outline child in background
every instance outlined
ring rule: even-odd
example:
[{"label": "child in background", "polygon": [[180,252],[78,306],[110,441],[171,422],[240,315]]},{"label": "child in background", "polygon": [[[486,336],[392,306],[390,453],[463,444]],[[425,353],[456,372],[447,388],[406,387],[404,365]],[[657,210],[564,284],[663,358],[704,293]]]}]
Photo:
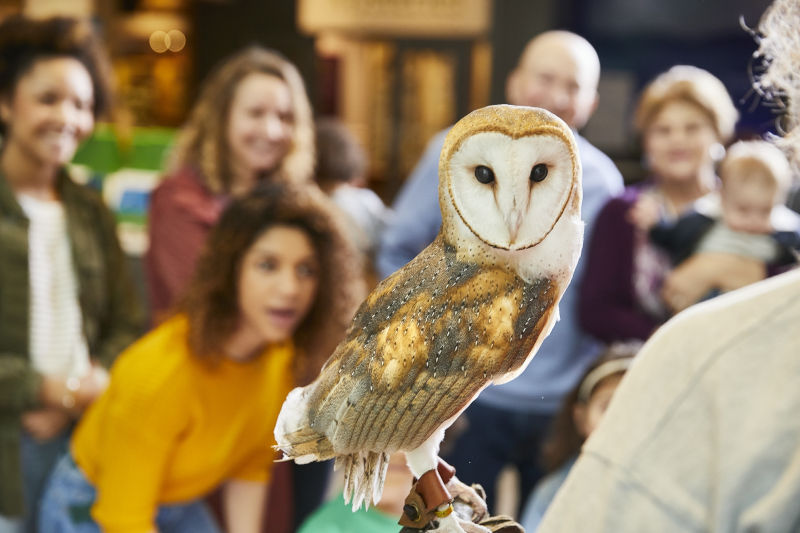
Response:
[{"label": "child in background", "polygon": [[367,156],[362,147],[344,124],[334,119],[318,119],[316,126],[316,140],[317,156],[316,177],[320,186],[345,213],[350,224],[350,234],[359,249],[371,261],[375,255],[381,234],[391,215],[391,210],[387,207],[376,193],[366,187]]},{"label": "child in background", "polygon": [[47,477],[58,457],[65,452],[73,422],[105,388],[108,368],[119,353],[141,333],[144,318],[117,237],[114,217],[96,192],[74,182],[66,167],[80,144],[93,131],[95,120],[108,110],[111,96],[108,84],[109,62],[103,47],[89,25],[70,18],[36,19],[13,15],[0,22],[0,290],[0,501],[0,531],[34,531],[37,505]]},{"label": "child in background", "polygon": [[158,531],[162,533],[217,533],[219,529],[202,499],[220,485],[227,532],[233,533],[261,532],[264,504],[273,465],[273,426],[286,395],[303,374],[315,370],[314,357],[334,339],[340,339],[358,302],[360,280],[357,256],[339,228],[327,198],[316,188],[274,183],[233,202],[212,231],[180,311],[124,352],[112,369],[110,386],[85,415],[71,442],[71,453],[59,462],[49,482],[40,513],[41,530],[50,533],[117,531]]},{"label": "child in background", "polygon": [[563,483],[576,459],[584,442],[599,424],[619,383],[642,345],[639,341],[613,344],[587,369],[578,385],[565,397],[560,410],[553,422],[550,438],[544,443],[543,450],[544,461],[549,474],[539,482],[525,505],[520,523],[527,533],[534,533],[558,490]]},{"label": "child in background", "polygon": [[777,147],[765,141],[744,141],[733,144],[720,166],[721,187],[719,192],[698,199],[693,210],[671,223],[660,221],[657,210],[646,202],[640,203],[632,214],[640,228],[649,229],[652,241],[667,250],[676,266],[666,279],[661,293],[665,301],[675,313],[702,299],[747,285],[764,278],[767,274],[797,262],[793,250],[800,248],[800,217],[783,205],[791,183],[791,173],[787,159]]}]

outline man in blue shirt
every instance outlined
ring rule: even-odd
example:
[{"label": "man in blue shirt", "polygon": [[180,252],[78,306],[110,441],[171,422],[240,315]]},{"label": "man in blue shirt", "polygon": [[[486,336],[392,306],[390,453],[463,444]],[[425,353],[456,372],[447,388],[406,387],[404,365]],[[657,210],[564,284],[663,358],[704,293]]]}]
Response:
[{"label": "man in blue shirt", "polygon": [[[452,451],[444,458],[457,468],[459,478],[467,483],[480,483],[486,490],[489,509],[494,512],[496,479],[505,465],[514,464],[520,473],[520,502],[524,502],[542,473],[538,462],[540,444],[563,397],[573,386],[598,351],[595,342],[579,329],[576,313],[578,288],[582,275],[582,262],[578,263],[572,282],[560,302],[560,319],[526,370],[514,380],[506,384],[487,388],[465,412],[466,428],[461,434],[452,435]],[[542,107],[556,114],[576,131],[584,126],[596,108],[600,65],[596,50],[583,38],[567,31],[548,31],[532,39],[525,48],[517,66],[506,81],[506,97],[510,104]],[[383,234],[376,267],[385,278],[414,257],[434,239],[441,225],[441,214],[438,201],[438,164],[446,130],[434,137],[394,203],[395,219]],[[621,192],[623,187],[622,177],[613,162],[585,139],[575,134],[583,170],[583,197],[582,216],[586,224],[585,243],[589,240],[593,221],[601,208],[610,197]]]}]

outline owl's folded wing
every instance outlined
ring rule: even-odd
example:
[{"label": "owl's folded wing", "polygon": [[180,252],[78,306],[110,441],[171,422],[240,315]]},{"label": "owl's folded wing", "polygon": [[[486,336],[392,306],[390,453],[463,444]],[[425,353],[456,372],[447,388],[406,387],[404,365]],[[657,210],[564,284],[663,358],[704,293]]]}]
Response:
[{"label": "owl's folded wing", "polygon": [[410,264],[384,285],[384,293],[374,292],[358,313],[348,336],[325,367],[312,393],[309,412],[312,428],[329,439],[337,455],[360,451],[391,452],[416,448],[437,429],[464,409],[492,379],[514,370],[526,361],[553,311],[557,291],[547,279],[528,284],[502,269],[479,268],[453,260],[441,246],[428,254],[425,264]]}]

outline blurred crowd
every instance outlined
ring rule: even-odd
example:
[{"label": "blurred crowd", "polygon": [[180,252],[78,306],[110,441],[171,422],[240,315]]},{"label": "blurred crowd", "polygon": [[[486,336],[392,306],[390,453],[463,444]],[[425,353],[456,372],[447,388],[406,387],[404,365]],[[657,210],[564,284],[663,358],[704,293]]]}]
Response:
[{"label": "blurred crowd", "polygon": [[[118,239],[114,216],[97,193],[71,179],[68,164],[112,104],[108,56],[89,24],[70,18],[33,19],[17,14],[0,22],[0,448],[0,533],[104,531],[217,532],[282,532],[395,531],[411,477],[400,456],[392,458],[382,503],[352,515],[336,493],[332,465],[275,463],[273,427],[287,392],[312,380],[341,339],[364,295],[428,246],[439,231],[438,162],[447,129],[435,135],[390,207],[369,188],[366,152],[342,122],[315,116],[297,68],[278,51],[252,45],[227,58],[206,78],[149,199],[149,249],[143,259],[147,297],[138,294]],[[441,453],[465,482],[482,484],[490,512],[498,506],[498,477],[508,466],[517,470],[517,520],[530,532],[535,531],[594,430],[649,339],[679,312],[796,268],[800,246],[800,216],[786,204],[796,188],[794,166],[771,139],[737,138],[738,113],[724,84],[707,70],[679,64],[651,79],[636,102],[635,125],[649,178],[628,186],[612,160],[578,133],[597,107],[601,64],[592,44],[578,34],[554,29],[531,38],[506,82],[507,104],[545,108],[559,116],[575,133],[582,170],[584,241],[581,259],[560,305],[560,319],[527,369],[511,383],[487,388],[448,431]],[[800,23],[798,8],[788,1],[786,11]]]}]

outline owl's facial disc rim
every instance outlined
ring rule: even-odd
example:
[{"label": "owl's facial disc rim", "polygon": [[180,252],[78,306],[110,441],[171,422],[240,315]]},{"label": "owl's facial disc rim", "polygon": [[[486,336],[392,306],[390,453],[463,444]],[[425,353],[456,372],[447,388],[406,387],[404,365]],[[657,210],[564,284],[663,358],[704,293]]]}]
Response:
[{"label": "owl's facial disc rim", "polygon": [[447,187],[449,200],[456,211],[459,217],[468,229],[482,242],[493,248],[508,251],[519,251],[528,249],[538,245],[552,232],[556,225],[563,215],[573,196],[575,188],[575,179],[572,180],[567,194],[556,217],[554,217],[553,222],[546,232],[536,241],[520,246],[506,246],[495,243],[478,233],[466,219],[460,209],[457,203],[452,189],[453,183],[452,177],[448,171],[447,182]]}]

